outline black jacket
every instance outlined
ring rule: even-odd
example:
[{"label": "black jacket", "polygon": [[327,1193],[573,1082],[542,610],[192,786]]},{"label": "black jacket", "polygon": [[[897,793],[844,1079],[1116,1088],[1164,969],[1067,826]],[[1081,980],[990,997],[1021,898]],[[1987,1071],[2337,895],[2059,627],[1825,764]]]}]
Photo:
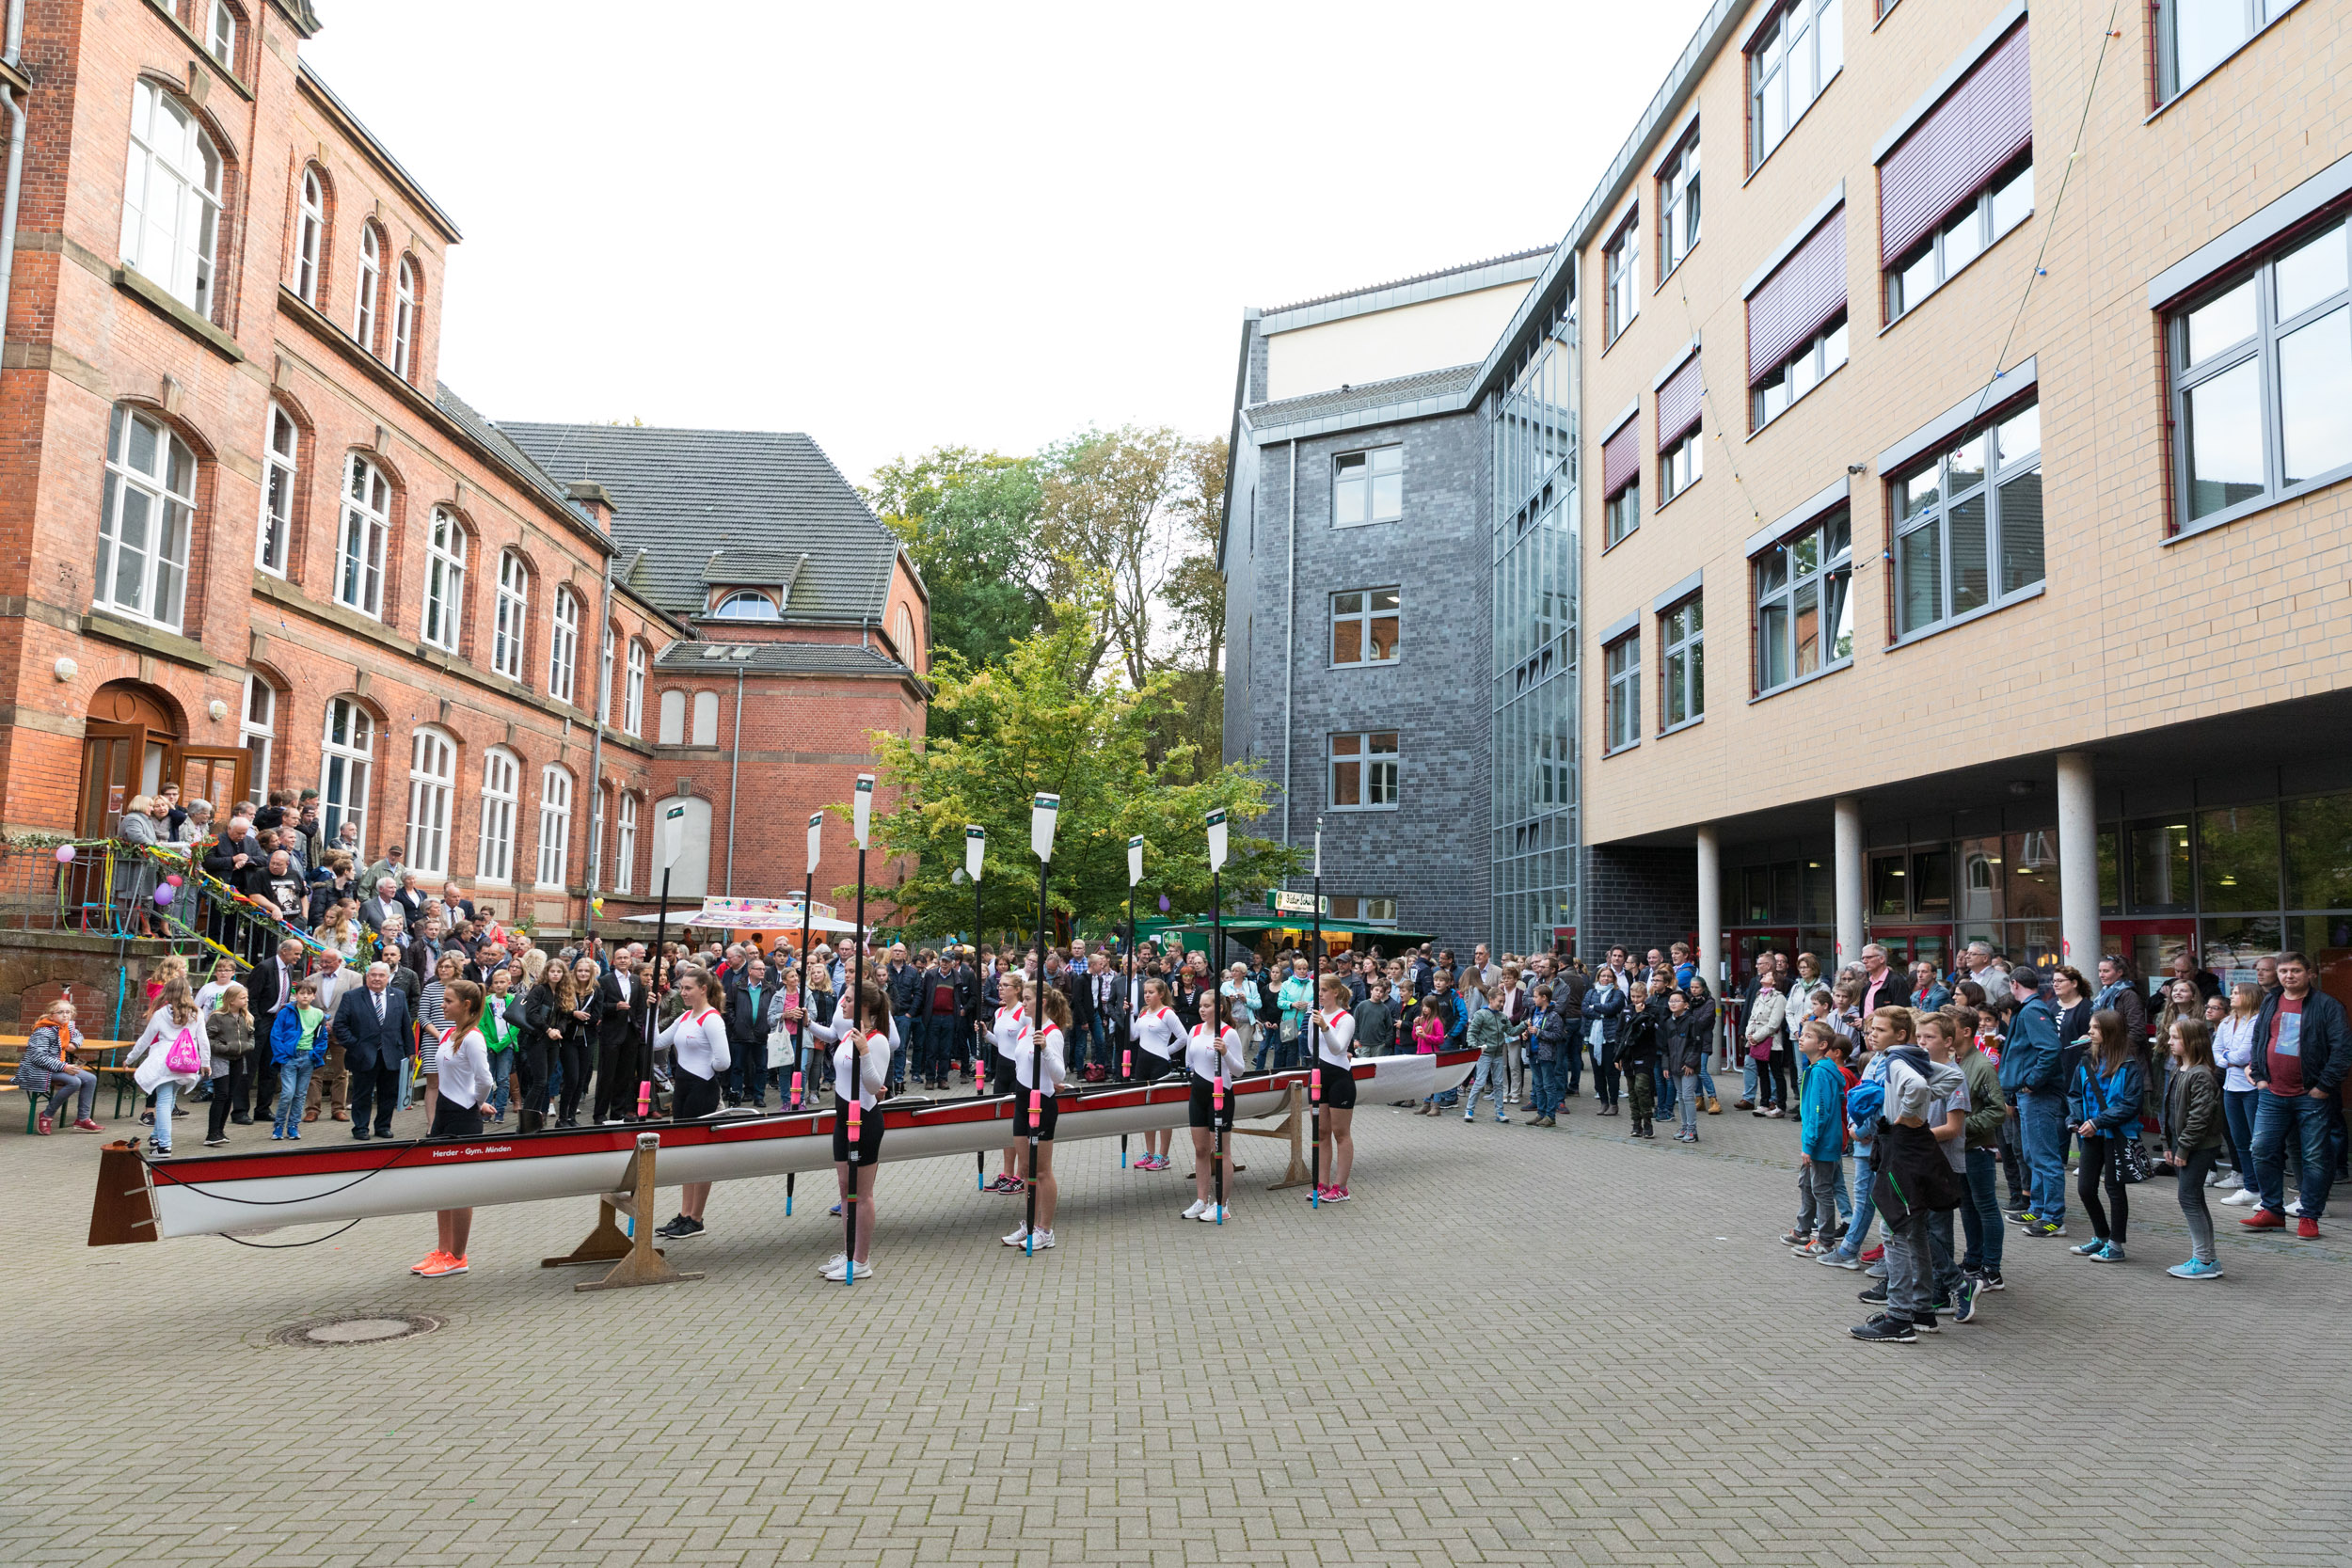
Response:
[{"label": "black jacket", "polygon": [[[2335,1094],[2352,1063],[2352,1032],[2347,1031],[2346,1015],[2341,1002],[2313,987],[2303,998],[2299,1040],[2302,1083],[2306,1090],[2318,1089]],[[2269,1078],[2268,1045],[2283,991],[2265,996],[2256,1017],[2254,1053],[2248,1074],[2256,1084],[2266,1084]]]},{"label": "black jacket", "polygon": [[924,970],[910,961],[888,969],[886,990],[894,1018],[911,1018],[915,1016]]},{"label": "black jacket", "polygon": [[[525,1000],[526,1044],[542,1044],[551,1050],[564,1045],[590,1043],[596,1037],[599,1008],[593,993],[586,1007],[592,1016],[584,1022],[560,1007],[548,985],[544,980],[531,989]],[[549,1038],[547,1030],[557,1030],[557,1037]]]},{"label": "black jacket", "polygon": [[747,975],[743,984],[728,996],[725,1020],[731,1049],[739,1053],[747,1053],[757,1047],[761,1053],[755,1060],[765,1063],[764,1048],[767,1036],[766,1019],[783,987],[771,977],[762,981],[755,991]]},{"label": "black jacket", "polygon": [[598,981],[596,990],[599,1006],[599,1044],[608,1047],[643,1037],[651,1004],[651,993],[648,986],[631,977],[628,1006],[622,1006],[618,982],[613,973],[608,972]]},{"label": "black jacket", "polygon": [[363,985],[346,992],[339,1001],[330,1030],[330,1041],[344,1048],[346,1067],[355,1071],[386,1070],[395,1069],[411,1049],[413,1012],[399,987],[388,985],[384,994],[384,1014],[379,1022],[372,992]]}]

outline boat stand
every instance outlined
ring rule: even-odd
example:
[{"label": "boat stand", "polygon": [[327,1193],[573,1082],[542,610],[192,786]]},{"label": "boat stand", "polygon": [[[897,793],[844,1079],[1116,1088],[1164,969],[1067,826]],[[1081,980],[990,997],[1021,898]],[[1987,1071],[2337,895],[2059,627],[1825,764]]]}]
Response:
[{"label": "boat stand", "polygon": [[1278,1191],[1307,1184],[1312,1178],[1304,1154],[1304,1131],[1308,1121],[1304,1085],[1294,1082],[1288,1088],[1288,1111],[1279,1126],[1268,1129],[1235,1127],[1232,1131],[1235,1135],[1286,1138],[1289,1145],[1289,1167],[1282,1180],[1271,1185],[1269,1190]]},{"label": "boat stand", "polygon": [[[596,1227],[567,1256],[542,1259],[542,1268],[609,1262],[616,1264],[602,1279],[575,1283],[576,1292],[688,1281],[706,1277],[702,1271],[684,1272],[674,1269],[653,1243],[656,1156],[660,1143],[658,1133],[640,1133],[620,1190],[600,1195]],[[619,1227],[618,1216],[625,1214],[636,1221],[633,1239]]]}]

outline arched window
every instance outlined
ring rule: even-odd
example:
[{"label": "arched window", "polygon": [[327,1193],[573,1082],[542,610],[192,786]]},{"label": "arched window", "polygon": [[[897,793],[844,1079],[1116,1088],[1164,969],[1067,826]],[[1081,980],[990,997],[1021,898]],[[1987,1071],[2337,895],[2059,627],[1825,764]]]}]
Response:
[{"label": "arched window", "polygon": [[521,760],[505,748],[492,747],[485,752],[482,814],[476,872],[478,880],[505,883],[512,878],[514,833]]},{"label": "arched window", "polygon": [[376,318],[381,284],[381,244],[377,230],[373,223],[362,223],[354,335],[360,344],[372,352],[375,350]]},{"label": "arched window", "polygon": [[748,590],[729,594],[712,612],[716,617],[753,620],[776,620],[781,618],[773,602],[767,594]]},{"label": "arched window", "polygon": [[560,766],[550,764],[543,769],[539,826],[537,884],[548,889],[564,887],[567,863],[572,786],[571,774]]},{"label": "arched window", "polygon": [[421,876],[447,876],[450,832],[457,746],[453,738],[436,728],[419,728],[413,736],[407,848],[407,863]]},{"label": "arched window", "polygon": [[404,256],[399,262],[396,278],[391,364],[395,374],[406,380],[411,372],[412,347],[418,303],[418,282],[415,265],[411,258]]},{"label": "arched window", "polygon": [[522,657],[528,602],[528,571],[519,557],[512,551],[502,553],[500,563],[491,665],[494,671],[519,682],[522,678]]},{"label": "arched window", "polygon": [[458,647],[467,543],[463,527],[447,508],[435,509],[428,535],[428,558],[421,636],[426,643],[452,651]]},{"label": "arched window", "polygon": [[364,455],[355,452],[350,456],[344,491],[336,586],[337,601],[380,619],[389,510],[389,484],[382,471]]},{"label": "arched window", "polygon": [[613,891],[619,894],[628,894],[633,890],[638,818],[636,797],[625,791],[619,797],[617,807]]},{"label": "arched window", "polygon": [[277,691],[261,674],[247,673],[240,723],[240,743],[251,755],[249,791],[255,800],[265,800],[269,786],[271,754],[275,736],[274,724]]},{"label": "arched window", "polygon": [[359,844],[366,845],[369,778],[373,748],[373,721],[371,714],[352,696],[337,696],[326,705],[320,786],[323,836],[333,843],[346,819],[358,826]]},{"label": "arched window", "polygon": [[579,637],[580,601],[568,587],[559,587],[553,594],[548,674],[548,693],[559,701],[570,702],[575,687],[575,666]]},{"label": "arched window", "polygon": [[316,306],[326,224],[323,184],[315,168],[304,169],[300,190],[295,262],[295,293],[305,302]]},{"label": "arched window", "polygon": [[717,744],[720,699],[715,690],[701,690],[694,693],[691,744],[698,746],[713,746]]},{"label": "arched window", "polygon": [[227,0],[212,0],[206,43],[207,50],[223,68],[234,71],[236,63],[236,48],[238,33],[238,14]]},{"label": "arched window", "polygon": [[900,661],[910,669],[916,668],[917,662],[914,641],[914,623],[909,607],[902,602],[896,609],[892,621],[891,635]]},{"label": "arched window", "polygon": [[646,645],[632,638],[627,651],[622,728],[631,736],[642,736],[643,704],[647,664]]},{"label": "arched window", "polygon": [[262,510],[257,532],[256,565],[262,569],[281,578],[286,574],[294,526],[293,512],[297,480],[298,429],[285,410],[273,403],[269,407],[262,491]]},{"label": "arched window", "polygon": [[98,606],[177,631],[182,627],[196,484],[196,461],[188,446],[160,421],[137,410],[118,404],[112,414],[93,602]]},{"label": "arched window", "polygon": [[614,632],[609,619],[602,628],[599,680],[597,688],[598,711],[596,716],[598,722],[609,722],[613,688],[612,679],[614,672]]},{"label": "arched window", "polygon": [[685,739],[686,695],[681,689],[670,689],[660,693],[658,741],[663,745],[681,745]]},{"label": "arched window", "polygon": [[120,247],[122,260],[208,320],[213,316],[215,259],[221,206],[221,158],[190,110],[148,80],[135,82]]}]

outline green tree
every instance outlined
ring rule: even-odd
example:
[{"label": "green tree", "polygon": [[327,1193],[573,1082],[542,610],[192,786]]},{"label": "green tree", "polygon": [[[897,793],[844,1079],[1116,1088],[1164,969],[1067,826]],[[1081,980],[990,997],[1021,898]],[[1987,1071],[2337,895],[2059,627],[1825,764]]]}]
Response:
[{"label": "green tree", "polygon": [[1088,613],[1087,680],[1114,651],[1130,689],[1141,690],[1152,672],[1152,620],[1170,570],[1180,556],[1174,505],[1181,489],[1187,442],[1171,429],[1125,427],[1114,432],[1087,431],[1040,453],[1043,475],[1043,547],[1052,565],[1048,586],[1057,605],[1066,603]]},{"label": "green tree", "polygon": [[1145,837],[1144,896],[1168,895],[1176,910],[1205,912],[1211,899],[1204,821],[1208,810],[1225,807],[1231,830],[1222,893],[1230,913],[1302,867],[1304,853],[1244,832],[1266,808],[1265,784],[1247,768],[1199,767],[1190,747],[1179,744],[1155,762],[1151,742],[1173,701],[1168,676],[1151,676],[1139,691],[1089,679],[1099,608],[1059,605],[1050,628],[1015,641],[999,665],[977,669],[950,651],[933,665],[933,710],[948,719],[925,741],[875,731],[886,810],[875,823],[876,847],[913,869],[892,894],[900,925],[920,930],[961,929],[969,923],[973,890],[953,879],[963,863],[966,823],[989,830],[984,876],[991,924],[1035,925],[1037,863],[1029,848],[1029,816],[1036,793],[1057,793],[1061,801],[1048,895],[1051,910],[1076,922],[1122,917],[1128,894],[1126,842],[1136,832]]},{"label": "green tree", "polygon": [[864,494],[877,514],[905,545],[930,594],[932,653],[953,652],[977,668],[1005,658],[1014,640],[1037,630],[1050,609],[1042,590],[1044,564],[1039,543],[1043,497],[1039,462],[961,447],[944,447],[879,467]]},{"label": "green tree", "polygon": [[1196,768],[1213,769],[1221,765],[1225,635],[1225,582],[1216,564],[1230,453],[1222,437],[1188,444],[1179,457],[1179,481],[1171,505],[1178,553],[1161,590],[1164,652],[1154,661],[1169,677],[1173,723],[1160,737],[1161,754],[1180,744],[1191,747]]}]

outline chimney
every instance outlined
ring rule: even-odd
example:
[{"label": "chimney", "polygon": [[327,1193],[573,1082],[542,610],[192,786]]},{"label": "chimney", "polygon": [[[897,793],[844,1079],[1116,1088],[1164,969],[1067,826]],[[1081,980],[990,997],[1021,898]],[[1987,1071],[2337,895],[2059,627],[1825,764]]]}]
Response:
[{"label": "chimney", "polygon": [[566,496],[589,514],[601,531],[609,534],[616,508],[610,494],[601,484],[591,480],[570,483],[566,487]]}]

